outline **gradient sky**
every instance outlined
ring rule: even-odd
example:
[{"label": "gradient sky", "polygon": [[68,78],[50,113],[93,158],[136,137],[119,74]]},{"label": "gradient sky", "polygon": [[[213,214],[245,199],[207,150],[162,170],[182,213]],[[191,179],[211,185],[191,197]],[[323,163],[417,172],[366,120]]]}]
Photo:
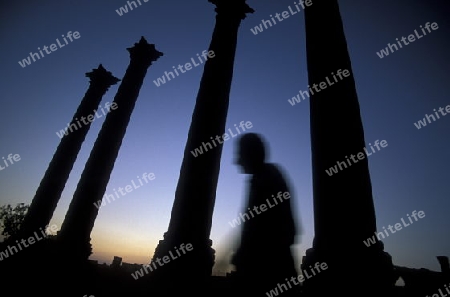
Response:
[{"label": "gradient sky", "polygon": [[[214,5],[204,0],[181,1],[177,0],[150,1],[122,16],[114,11],[127,3],[122,0],[98,1],[30,1],[1,2],[0,7],[1,72],[0,158],[11,154],[20,154],[21,160],[0,172],[0,204],[30,203],[60,140],[55,132],[64,128],[71,119],[89,85],[85,74],[101,63],[118,78],[122,78],[129,63],[128,48],[143,36],[165,54],[149,68],[106,191],[113,194],[113,188],[124,187],[144,173],[154,173],[156,178],[148,184],[101,208],[92,233],[93,259],[110,263],[114,255],[121,256],[125,262],[147,263],[168,225],[185,144],[203,67],[199,66],[158,87],[152,82],[174,66],[185,63],[208,48],[215,22]],[[385,139],[389,145],[369,158],[378,229],[399,222],[414,210],[424,210],[426,217],[385,239],[385,250],[391,254],[396,265],[440,270],[435,255],[450,255],[449,225],[450,197],[448,171],[450,167],[449,138],[450,116],[444,117],[419,130],[413,124],[435,109],[450,104],[448,79],[450,75],[448,0],[418,1],[358,1],[344,0],[340,5],[353,66],[367,143]],[[255,36],[250,30],[272,14],[286,10],[293,0],[248,0],[249,5],[257,11],[243,21],[240,30],[226,127],[230,128],[242,121],[252,121],[253,127],[248,131],[262,133],[270,144],[270,160],[281,165],[287,171],[295,196],[292,201],[302,233],[294,250],[298,260],[311,245],[314,234],[308,99],[292,107],[287,101],[308,86],[306,66],[304,15],[299,13]],[[237,230],[227,224],[238,215],[244,203],[247,177],[233,164],[235,139],[229,139],[224,145],[211,237],[219,261],[225,259]],[[103,122],[103,118],[94,121],[51,221],[60,227],[91,149]],[[427,22],[437,22],[440,28],[381,60],[375,53],[397,39],[410,34]],[[24,68],[17,63],[39,47],[48,46],[67,31],[78,31],[81,37]],[[101,105],[112,101],[117,90],[118,84],[106,92]],[[351,233],[352,227],[335,222],[336,232]]]}]

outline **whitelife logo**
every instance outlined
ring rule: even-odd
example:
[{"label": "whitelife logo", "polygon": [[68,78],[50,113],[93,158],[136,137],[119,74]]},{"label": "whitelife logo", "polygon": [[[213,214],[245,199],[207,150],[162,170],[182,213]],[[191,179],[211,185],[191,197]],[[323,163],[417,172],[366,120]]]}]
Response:
[{"label": "whitelife logo", "polygon": [[302,270],[302,274],[300,274],[297,276],[293,276],[288,281],[287,277],[285,283],[278,283],[276,287],[269,292],[265,292],[268,297],[272,297],[277,296],[285,291],[292,288],[291,281],[293,285],[298,285],[302,283],[305,279],[305,275],[307,280],[308,279],[325,270],[329,268],[328,267],[327,263],[323,262],[323,263],[316,262],[314,266],[315,267],[309,266],[311,275],[306,271],[308,270]]},{"label": "whitelife logo", "polygon": [[[388,146],[388,144],[386,140],[381,140],[383,141],[376,140],[374,144],[374,146],[378,149],[376,152],[371,143],[369,143],[372,153],[368,153],[370,152],[364,147],[363,149],[364,153],[360,152],[356,155],[351,154],[350,157],[353,162],[354,165],[355,164],[360,160],[362,160],[367,157]],[[331,176],[338,173],[340,168],[341,171],[346,168],[347,168],[347,164],[343,161],[341,162],[337,161],[337,165],[335,165],[335,166],[325,170],[328,175]],[[347,155],[345,157],[349,167],[353,164],[349,159]],[[354,158],[357,157],[358,159]]]},{"label": "whitelife logo", "polygon": [[[173,260],[174,260],[187,253],[188,252],[193,250],[193,247],[191,243],[186,244],[182,243],[179,248],[175,247],[175,252],[178,256],[178,257],[173,254],[172,251],[169,251],[169,255],[163,256],[163,258],[162,259],[157,257],[156,259],[149,264],[145,265],[139,270],[131,274],[134,279],[136,280],[139,278],[144,276],[144,269],[145,271],[145,275],[149,273],[147,269],[151,269],[150,270],[151,273],[159,267],[161,267],[165,264],[167,264]],[[157,262],[159,266],[155,266]]]},{"label": "whitelife logo", "polygon": [[[295,8],[296,6],[297,11],[293,10],[291,6],[288,6],[289,11],[284,11],[280,14],[281,13],[276,13],[274,19],[273,15],[270,15],[271,20],[267,20],[261,19],[262,23],[261,24],[250,29],[253,34],[256,35],[263,32],[265,27],[266,30],[271,27],[277,24],[275,18],[280,22],[302,11],[301,8],[303,9],[312,5],[312,0],[307,0],[305,1],[301,0],[297,2],[294,2]],[[301,7],[300,9],[299,4]],[[269,25],[270,27],[267,26]]]},{"label": "whitelife logo", "polygon": [[[139,7],[140,6],[142,5],[141,0],[136,0],[136,1],[128,1],[127,0],[127,5],[124,5],[125,6],[118,8],[120,9],[116,9],[117,14],[120,16],[129,12],[128,8],[129,7],[131,12],[135,7],[136,8],[138,8],[138,6],[136,2],[137,1],[139,3]],[[150,0],[142,0],[145,3],[149,1]],[[132,5],[134,5],[134,8],[133,7]]]},{"label": "whitelife logo", "polygon": [[[119,187],[118,189],[119,193],[118,194],[115,188],[113,190],[116,197],[113,196],[115,195],[109,194],[105,194],[102,200],[98,200],[98,201],[93,203],[97,209],[104,206],[108,203],[112,203],[111,202],[110,198],[114,201],[122,196],[124,196],[128,193],[131,193],[132,191],[137,189],[144,185],[142,181],[139,176],[137,176],[140,186],[136,184],[134,180],[131,180],[131,184],[130,184],[124,187],[126,188]],[[150,181],[155,179],[155,174],[153,173],[147,174],[149,173],[144,173],[142,176],[146,184]]]},{"label": "whitelife logo", "polygon": [[[347,69],[343,70],[339,69],[335,75],[332,71],[331,75],[333,78],[334,82],[331,81],[328,76],[326,78],[325,76],[325,81],[320,82],[319,84],[315,83],[311,86],[307,86],[309,91],[304,91],[300,90],[298,95],[297,95],[291,98],[293,99],[288,99],[288,101],[293,107],[296,103],[300,103],[302,101],[300,97],[300,96],[305,100],[306,100],[305,96],[308,98],[316,92],[318,93],[322,90],[324,90],[329,87],[337,83],[350,76],[350,71]],[[336,78],[339,77],[339,80]]]},{"label": "whitelife logo", "polygon": [[[41,51],[44,50],[47,55],[48,55],[60,48],[61,48],[69,44],[69,43],[66,38],[67,37],[73,43],[74,39],[78,39],[81,37],[79,32],[77,31],[71,32],[73,31],[69,31],[66,36],[62,35],[65,44],[61,44],[60,40],[57,37],[56,41],[59,47],[55,44],[54,43],[49,46],[44,45],[42,50],[38,46],[38,50],[40,54],[31,52],[29,56],[21,61],[18,62],[21,67],[25,69],[26,66],[31,64],[31,59],[34,62],[39,59],[44,57],[44,53]],[[50,47],[50,51],[48,50]]]},{"label": "whitelife logo", "polygon": [[[111,103],[107,102],[105,103],[106,113],[104,108],[102,107],[101,106],[102,115],[97,112],[99,110],[93,110],[93,114],[91,114],[86,117],[82,116],[80,119],[76,118],[71,122],[73,123],[68,123],[66,128],[63,129],[56,133],[59,138],[62,139],[62,137],[66,136],[71,132],[76,131],[80,128],[82,127],[81,122],[85,125],[89,125],[91,123],[95,120],[95,118],[100,118],[113,110],[117,110],[118,106],[116,102]],[[85,121],[87,120],[88,122]],[[95,113],[95,117],[94,116]]]},{"label": "whitelife logo", "polygon": [[[190,151],[193,156],[196,157],[208,151],[208,146],[210,150],[211,149],[213,148],[210,142],[202,142],[202,146],[200,146],[192,151],[193,150]],[[222,136],[216,135],[215,140],[220,143],[218,144],[223,144],[226,140],[230,139],[230,136],[226,133],[225,132]],[[246,131],[246,128],[249,129],[253,127],[253,124],[249,121],[245,122],[241,121],[239,125],[240,129],[241,127],[242,132]],[[241,132],[239,128],[238,128],[236,124],[234,124],[236,130],[238,134],[233,134],[233,133],[230,127],[228,130],[232,138],[242,133]],[[210,138],[215,147],[217,147],[217,145],[212,136]],[[222,139],[224,141],[221,141],[221,137]]]},{"label": "whitelife logo", "polygon": [[6,249],[4,251],[0,252],[0,261],[2,261],[10,256],[11,256],[17,253],[23,249],[21,248],[26,248],[36,243],[36,242],[48,237],[49,235],[53,234],[57,231],[57,227],[58,226],[54,225],[49,226],[51,227],[47,226],[44,231],[41,227],[40,230],[40,235],[39,233],[35,231],[32,236],[31,236],[27,239],[16,240],[16,245],[11,245],[13,246],[8,245]]},{"label": "whitelife logo", "polygon": [[[398,223],[396,223],[393,227],[392,225],[388,225],[388,229],[392,234],[396,233],[396,231],[400,231],[404,227],[411,226],[414,222],[411,218],[409,214],[407,214],[408,219],[410,223],[410,224],[406,223],[402,217],[401,220],[402,224]],[[383,231],[386,233],[380,232],[375,232],[375,235],[368,239],[363,241],[366,246],[368,247],[371,245],[376,243],[376,237],[378,240],[385,239],[385,233],[388,238],[389,234],[385,227],[383,227]],[[423,211],[416,212],[418,211],[414,210],[411,215],[415,220],[415,222],[425,217],[425,212]],[[393,228],[395,228],[395,231],[394,230]]]},{"label": "whitelife logo", "polygon": [[[426,295],[426,297],[446,297],[450,295],[445,294],[441,288],[439,288],[438,291],[439,292],[432,295],[433,296]],[[446,283],[444,286],[447,293],[450,294],[450,289]]]},{"label": "whitelife logo", "polygon": [[[280,190],[280,193],[279,191],[276,198],[273,194],[272,197],[274,204],[270,203],[269,199],[266,199],[267,205],[263,203],[262,204],[258,206],[254,206],[253,209],[256,213],[256,214],[260,214],[268,209],[267,207],[272,208],[285,200],[287,200],[291,197],[289,192],[284,192],[283,194]],[[250,208],[248,208],[248,213],[246,211],[244,214],[240,213],[238,217],[231,222],[228,222],[233,228],[250,219],[249,212],[251,216],[252,219],[255,216]],[[277,200],[278,198],[279,202]]]},{"label": "whitelife logo", "polygon": [[[432,123],[430,119],[433,119],[433,123],[434,122],[438,119],[440,119],[440,117],[436,109],[433,109],[434,113],[435,111],[436,119],[435,116],[433,114],[427,115],[429,114],[425,114],[425,118],[424,116],[423,120],[420,120],[416,123],[414,123],[417,129],[421,129],[421,128],[426,126],[427,124],[427,119],[429,124],[431,124]],[[442,116],[446,116],[449,112],[450,114],[450,105],[447,105],[445,108],[445,113],[443,107],[441,107],[437,110],[441,113]]]},{"label": "whitelife logo", "polygon": [[0,163],[0,171],[4,170],[5,169],[11,165],[12,165],[16,162],[20,161],[21,159],[21,158],[19,154],[14,154],[14,155],[10,153],[5,161],[5,157],[2,157],[3,163],[5,166],[6,167],[2,167]]},{"label": "whitelife logo", "polygon": [[[389,49],[393,54],[396,50],[397,51],[403,47],[401,42],[403,42],[403,45],[408,45],[413,42],[417,40],[422,38],[427,35],[425,28],[430,34],[431,32],[430,27],[432,30],[436,30],[439,28],[437,23],[435,22],[431,23],[427,22],[424,29],[421,24],[420,27],[424,35],[419,35],[421,34],[417,30],[414,30],[414,34],[410,34],[407,38],[403,36],[402,35],[401,41],[396,37],[397,44],[393,43],[394,44],[388,43],[388,44],[387,48],[383,49],[376,53],[379,57],[381,59],[390,54]],[[408,41],[405,40],[408,39]]]},{"label": "whitelife logo", "polygon": [[[195,68],[196,67],[204,63],[209,59],[207,58],[211,59],[215,57],[215,54],[213,50],[208,51],[204,50],[201,55],[203,58],[203,60],[197,52],[197,57],[200,63],[196,63],[196,62],[193,57],[191,60],[192,64],[188,62],[183,65],[179,64],[177,67],[173,66],[172,67],[175,73],[175,75],[173,72],[169,71],[170,72],[165,71],[163,76],[159,77],[155,80],[153,80],[154,84],[158,87],[166,83],[172,79],[179,76],[180,75],[177,70],[178,69],[182,74],[192,69],[193,64]],[[167,77],[167,82],[166,80]]]}]

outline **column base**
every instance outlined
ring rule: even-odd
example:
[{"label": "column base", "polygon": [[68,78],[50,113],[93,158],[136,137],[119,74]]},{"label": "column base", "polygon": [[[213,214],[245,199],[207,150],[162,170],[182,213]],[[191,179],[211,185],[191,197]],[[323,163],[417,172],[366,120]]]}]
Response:
[{"label": "column base", "polygon": [[[157,281],[161,286],[162,290],[166,292],[168,289],[179,290],[185,290],[189,288],[197,290],[203,287],[210,278],[215,259],[215,251],[212,247],[212,239],[205,242],[198,242],[187,240],[172,239],[166,232],[163,240],[160,240],[153,257],[151,263],[155,263],[150,266],[157,267],[151,271],[152,277],[152,282]],[[184,243],[184,248],[189,244],[193,247],[188,251],[182,247]],[[170,258],[169,262],[164,264],[163,257]],[[163,263],[163,265],[159,265],[158,263]],[[182,279],[182,284],[179,283]],[[156,260],[159,258],[159,262]]]},{"label": "column base", "polygon": [[367,248],[365,247],[358,249],[333,250],[333,247],[327,248],[320,248],[316,247],[308,249],[302,261],[301,269],[308,271],[314,266],[316,262],[322,263],[325,262],[328,268],[322,271],[309,279],[305,279],[303,289],[305,296],[321,296],[334,295],[338,296],[342,295],[349,296],[393,296],[396,282],[398,278],[395,271],[391,256],[386,252],[383,251],[383,245],[380,241],[379,243]]},{"label": "column base", "polygon": [[68,263],[72,263],[76,265],[87,262],[88,258],[92,253],[92,246],[90,242],[90,238],[86,240],[73,239],[68,236],[63,236],[58,233],[57,240],[58,258]]}]

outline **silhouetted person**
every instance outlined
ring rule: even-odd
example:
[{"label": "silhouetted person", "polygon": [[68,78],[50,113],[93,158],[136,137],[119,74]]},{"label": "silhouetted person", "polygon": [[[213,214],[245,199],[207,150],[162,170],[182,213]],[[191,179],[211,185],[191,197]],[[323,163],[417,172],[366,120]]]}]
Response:
[{"label": "silhouetted person", "polygon": [[294,242],[296,227],[291,208],[291,193],[282,172],[276,165],[266,162],[266,149],[262,138],[256,133],[246,133],[239,140],[236,164],[242,167],[244,173],[253,175],[250,180],[249,194],[246,206],[238,218],[243,221],[240,245],[233,257],[231,263],[235,265],[239,285],[239,290],[243,290],[251,296],[266,296],[266,292],[276,288],[279,293],[283,292],[283,296],[299,295],[300,285],[294,285],[291,281],[289,286],[286,280],[298,276],[290,248]]}]

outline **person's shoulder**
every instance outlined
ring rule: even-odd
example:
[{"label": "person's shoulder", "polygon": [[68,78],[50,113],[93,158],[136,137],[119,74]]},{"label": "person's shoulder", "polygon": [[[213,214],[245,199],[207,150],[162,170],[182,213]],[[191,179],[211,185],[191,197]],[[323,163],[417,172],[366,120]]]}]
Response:
[{"label": "person's shoulder", "polygon": [[278,175],[282,176],[282,169],[280,165],[273,163],[266,163],[265,167],[265,171],[267,174],[274,175]]},{"label": "person's shoulder", "polygon": [[278,165],[273,163],[265,163],[263,167],[255,174],[253,176],[253,180],[257,180],[265,182],[268,181],[284,180],[284,176],[282,168]]},{"label": "person's shoulder", "polygon": [[281,180],[285,179],[282,173],[282,170],[280,166],[272,163],[266,163],[258,175],[258,179],[261,180],[268,182],[270,181],[272,182]]},{"label": "person's shoulder", "polygon": [[290,188],[290,183],[288,177],[288,176],[282,166],[274,163],[267,163],[267,169],[264,171],[266,172],[265,177],[269,179],[272,182],[283,184],[285,188]]}]

